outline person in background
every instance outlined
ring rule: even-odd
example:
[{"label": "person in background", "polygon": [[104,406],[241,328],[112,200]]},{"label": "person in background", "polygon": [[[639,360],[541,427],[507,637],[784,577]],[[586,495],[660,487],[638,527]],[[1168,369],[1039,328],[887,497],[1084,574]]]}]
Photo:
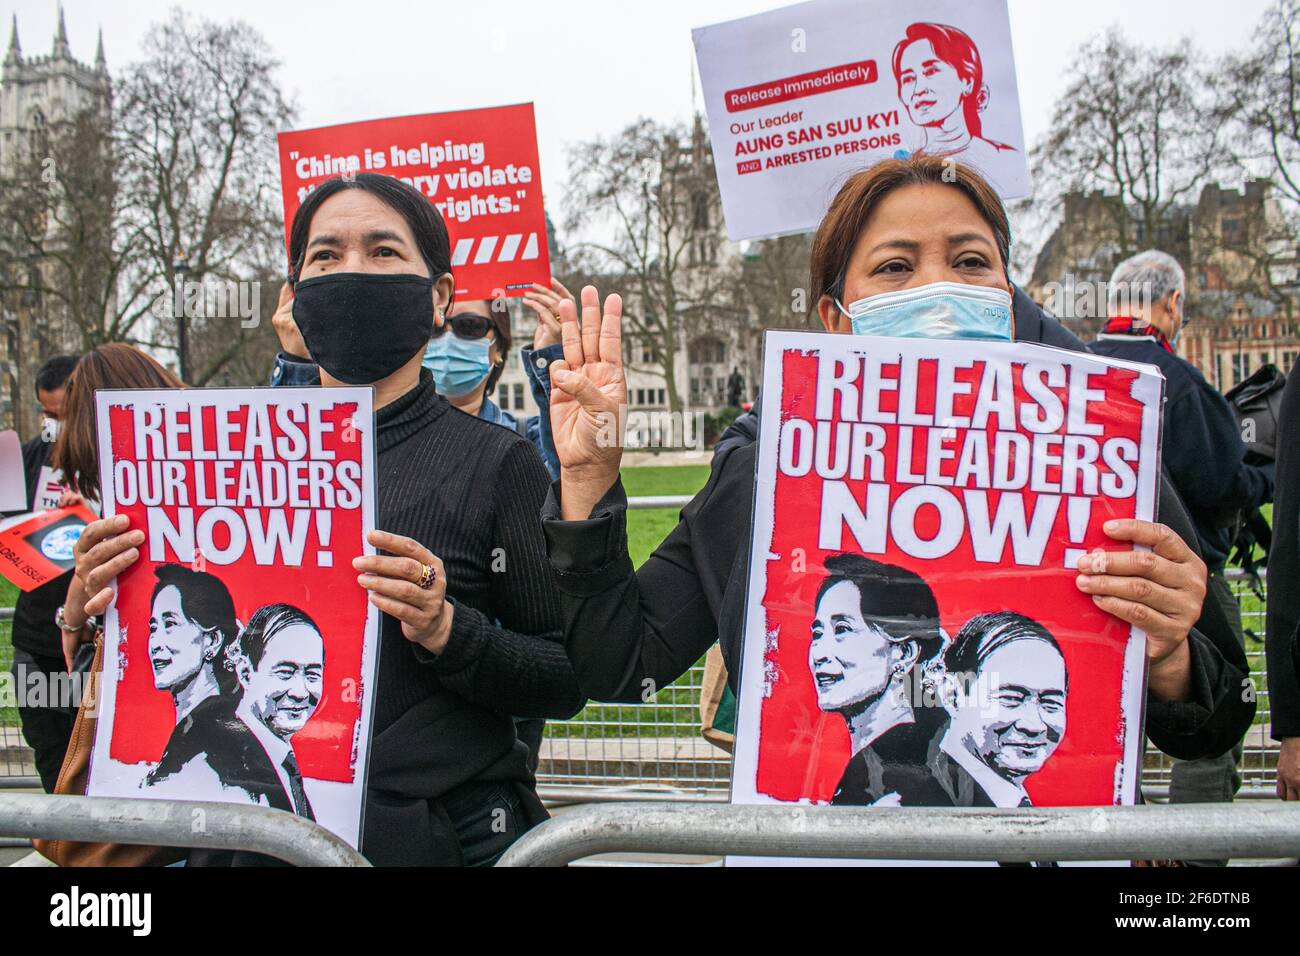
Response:
[{"label": "person in background", "polygon": [[[184,387],[180,380],[149,355],[127,344],[109,343],[95,348],[79,360],[74,375],[69,379],[63,406],[63,423],[52,453],[52,463],[66,487],[65,499],[87,500],[97,507],[101,497],[95,405],[95,392],[102,389],[159,389]],[[87,599],[80,580],[74,575],[69,578],[65,599],[58,613],[62,636],[62,653],[69,666],[79,649],[93,638],[92,623],[84,608]]]},{"label": "person in background", "polygon": [[[13,659],[11,668],[17,689],[26,688],[31,677],[50,690],[73,686],[65,678],[71,664],[64,657],[60,625],[56,620],[67,595],[73,572],[68,572],[29,592],[21,592],[16,601],[12,627]],[[51,500],[46,486],[58,481],[58,476],[44,471],[51,467],[54,445],[62,425],[68,382],[78,364],[78,357],[63,355],[46,360],[37,373],[34,390],[44,416],[41,433],[22,446],[28,511],[48,510],[57,504],[58,496]],[[47,700],[43,706],[27,706],[21,694],[18,710],[23,736],[33,750],[37,772],[44,789],[52,794],[70,739],[79,700]]]},{"label": "person in background", "polygon": [[1273,515],[1273,543],[1269,553],[1266,631],[1266,652],[1273,738],[1281,742],[1277,765],[1277,793],[1280,800],[1300,801],[1300,676],[1297,672],[1297,645],[1300,640],[1300,367],[1293,367],[1290,372],[1283,396],[1279,420],[1276,465],[1277,492]]},{"label": "person in background", "polygon": [[[524,303],[533,310],[537,317],[537,325],[532,346],[521,349],[521,358],[534,401],[539,410],[538,416],[531,420],[529,437],[538,448],[553,482],[559,478],[559,462],[552,437],[549,409],[551,389],[550,365],[563,359],[559,306],[564,300],[576,304],[575,298],[557,278],[552,277],[549,288],[537,283],[523,297]],[[535,420],[537,428],[537,437],[533,438],[531,430]]]},{"label": "person in background", "polygon": [[[1170,254],[1150,249],[1119,263],[1109,281],[1108,321],[1090,350],[1099,355],[1156,365],[1166,378],[1162,454],[1165,471],[1191,517],[1209,573],[1209,600],[1216,601],[1229,621],[1235,640],[1245,648],[1239,607],[1223,572],[1233,537],[1229,526],[1220,516],[1238,509],[1253,509],[1273,499],[1274,464],[1258,467],[1245,463],[1246,448],[1226,399],[1208,383],[1196,368],[1173,351],[1185,322],[1185,279],[1183,269]],[[1242,783],[1238,769],[1242,750],[1240,741],[1223,755],[1192,761],[1176,761],[1171,771],[1170,803],[1230,802]]]},{"label": "person in background", "polygon": [[[553,481],[558,478],[559,466],[551,436],[547,404],[550,392],[549,365],[563,357],[559,338],[558,301],[574,298],[555,277],[549,288],[535,283],[523,300],[539,317],[532,347],[521,348],[521,358],[539,414],[520,422],[491,399],[512,345],[510,314],[505,301],[473,300],[453,303],[447,310],[448,325],[437,327],[426,349],[424,364],[434,376],[435,388],[458,410],[518,432],[533,444]],[[312,360],[293,318],[293,289],[287,282],[282,288],[273,322],[281,347],[270,376],[271,386],[320,386],[319,368]]]}]

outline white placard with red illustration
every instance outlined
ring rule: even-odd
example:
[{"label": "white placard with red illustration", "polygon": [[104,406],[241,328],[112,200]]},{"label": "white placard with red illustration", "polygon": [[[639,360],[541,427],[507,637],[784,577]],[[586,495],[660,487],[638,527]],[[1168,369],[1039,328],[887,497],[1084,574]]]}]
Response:
[{"label": "white placard with red illustration", "polygon": [[903,4],[880,0],[816,0],[745,18],[695,29],[693,33],[729,238],[741,240],[814,230],[846,176],[884,159],[921,151],[950,157],[979,169],[1005,200],[1028,194],[1029,182],[1006,0],[930,0]]}]

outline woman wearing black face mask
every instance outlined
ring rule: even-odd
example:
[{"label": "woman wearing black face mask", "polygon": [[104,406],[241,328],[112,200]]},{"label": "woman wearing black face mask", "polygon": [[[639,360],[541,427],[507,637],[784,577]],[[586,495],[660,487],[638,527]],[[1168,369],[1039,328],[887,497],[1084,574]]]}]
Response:
[{"label": "woman wearing black face mask", "polygon": [[[574,298],[554,277],[549,287],[535,284],[523,300],[539,317],[532,345],[520,349],[520,359],[540,414],[519,420],[491,399],[504,369],[512,344],[511,317],[503,302],[458,299],[448,308],[443,325],[435,325],[434,337],[426,348],[424,364],[433,374],[436,390],[459,410],[523,434],[537,450],[552,479],[559,476],[559,466],[549,429],[549,364],[563,359],[556,308],[560,300]],[[274,387],[319,386],[319,368],[312,360],[293,316],[293,286],[287,282],[281,289],[280,300],[272,321],[282,348],[275,360],[268,383]]]},{"label": "woman wearing black face mask", "polygon": [[[418,192],[390,177],[364,174],[320,185],[296,214],[289,240],[295,281],[293,315],[325,385],[373,384],[377,411],[378,525],[370,543],[387,555],[357,559],[358,581],[383,614],[362,852],[380,866],[492,863],[520,833],[546,817],[510,716],[568,718],[584,704],[560,642],[559,606],[551,585],[537,516],[548,487],[545,471],[529,443],[505,429],[454,411],[436,392],[422,360],[436,323],[441,324],[452,293],[447,232],[434,207]],[[82,560],[91,595],[88,613],[101,612],[113,598],[107,583],[137,558],[145,536],[118,518],[89,526]],[[220,862],[217,854],[195,852],[190,862]]]}]

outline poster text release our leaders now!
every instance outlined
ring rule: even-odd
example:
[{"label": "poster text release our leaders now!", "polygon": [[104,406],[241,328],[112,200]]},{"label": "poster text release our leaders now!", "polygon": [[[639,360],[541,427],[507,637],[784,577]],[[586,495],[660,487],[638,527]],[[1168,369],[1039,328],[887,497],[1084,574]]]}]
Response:
[{"label": "poster text release our leaders now!", "polygon": [[[327,443],[340,428],[322,406],[288,402],[271,408],[261,405],[208,408],[197,414],[181,408],[140,404],[128,409],[136,457],[113,462],[113,485],[119,507],[145,506],[150,561],[191,560],[196,553],[214,565],[231,564],[249,549],[258,565],[270,565],[278,561],[300,565],[310,535],[320,544],[315,564],[328,567],[333,561],[329,545],[333,511],[361,508],[361,461],[339,459]],[[351,420],[343,421],[343,432],[352,427]]]},{"label": "poster text release our leaders now!", "polygon": [[[1092,498],[1125,499],[1136,495],[1139,448],[1132,436],[1106,434],[1100,419],[1108,395],[1099,385],[1104,374],[1049,361],[1018,364],[941,357],[933,359],[875,351],[862,354],[820,354],[814,418],[791,416],[781,423],[777,468],[782,475],[797,478],[813,473],[822,480],[818,548],[883,553],[888,535],[903,552],[922,559],[943,556],[967,539],[977,561],[1000,562],[1009,545],[1013,563],[1037,567],[1063,509],[1073,538],[1080,542],[1091,519]],[[1069,548],[1064,561],[1071,566],[1081,552]],[[850,485],[866,481],[864,495]]]}]

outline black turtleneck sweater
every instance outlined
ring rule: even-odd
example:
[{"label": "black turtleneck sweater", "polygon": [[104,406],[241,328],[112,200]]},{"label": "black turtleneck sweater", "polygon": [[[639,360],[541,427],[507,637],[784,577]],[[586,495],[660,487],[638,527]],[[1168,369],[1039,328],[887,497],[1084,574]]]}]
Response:
[{"label": "black turtleneck sweater", "polygon": [[534,790],[527,749],[517,738],[511,716],[569,719],[585,704],[563,646],[559,602],[552,583],[539,517],[549,478],[531,445],[515,433],[459,412],[435,392],[429,372],[423,370],[419,386],[377,412],[377,521],[380,529],[419,541],[443,561],[454,615],[448,647],[436,658],[404,637],[398,620],[383,614],[362,852],[375,864],[438,864],[458,861],[453,831],[435,801],[469,782],[511,785],[535,821],[546,817]]},{"label": "black turtleneck sweater", "polygon": [[455,606],[452,631],[446,650],[436,658],[403,637],[399,620],[383,615],[374,732],[382,734],[432,694],[451,692],[464,702],[492,710],[503,716],[569,718],[585,704],[563,647],[559,600],[552,583],[539,516],[550,481],[532,446],[515,433],[459,412],[437,394],[427,371],[418,387],[377,412],[377,518],[379,529],[420,541],[445,563],[449,599]]},{"label": "black turtleneck sweater", "polygon": [[[375,865],[455,865],[461,861],[455,829],[441,799],[461,787],[457,802],[476,785],[486,794],[505,787],[519,802],[529,825],[546,818],[529,770],[527,747],[517,739],[512,716],[567,719],[586,703],[563,647],[559,603],[551,579],[539,517],[549,478],[532,445],[512,431],[461,413],[435,392],[429,372],[423,371],[419,386],[377,412],[377,528],[417,540],[445,563],[448,599],[455,607],[450,641],[437,658],[403,636],[400,622],[385,614],[382,620],[369,772],[361,851]],[[194,852],[190,864],[229,862],[229,855]],[[235,863],[262,862],[236,853]]]}]

